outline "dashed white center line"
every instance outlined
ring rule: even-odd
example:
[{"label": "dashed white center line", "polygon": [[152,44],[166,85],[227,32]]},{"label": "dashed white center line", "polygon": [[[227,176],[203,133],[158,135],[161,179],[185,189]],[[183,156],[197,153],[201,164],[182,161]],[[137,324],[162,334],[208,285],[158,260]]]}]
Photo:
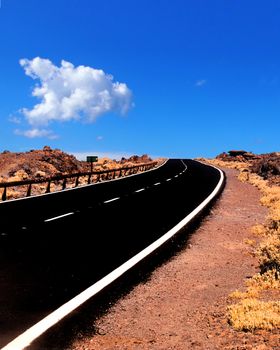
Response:
[{"label": "dashed white center line", "polygon": [[141,188],[141,189],[135,191],[135,193],[137,193],[141,192],[145,190],[145,188]]},{"label": "dashed white center line", "polygon": [[[61,320],[102,290],[108,286],[117,279],[155,251],[166,242],[176,235],[181,229],[200,213],[211,200],[217,195],[219,190],[220,190],[224,180],[224,174],[218,169],[220,173],[220,180],[211,194],[190,213],[176,225],[151,244],[122,264],[76,296],[67,302],[32,326],[23,333],[6,345],[2,350],[22,350],[28,347],[31,343]],[[70,215],[74,213],[69,213],[65,215]],[[169,181],[172,179],[168,179],[165,181]]]},{"label": "dashed white center line", "polygon": [[165,180],[167,181],[171,181],[173,179],[169,178],[167,179]]},{"label": "dashed white center line", "polygon": [[156,183],[155,182],[154,186],[157,186],[161,184],[160,182]]},{"label": "dashed white center line", "polygon": [[104,204],[112,202],[117,200],[121,198],[120,197],[116,197],[114,198],[113,198],[109,200],[103,202]]},{"label": "dashed white center line", "polygon": [[73,213],[75,212],[71,212],[55,217],[44,220],[44,222],[48,222],[62,218],[67,216],[75,214]]},{"label": "dashed white center line", "polygon": [[174,177],[176,178],[180,175],[176,175]]}]

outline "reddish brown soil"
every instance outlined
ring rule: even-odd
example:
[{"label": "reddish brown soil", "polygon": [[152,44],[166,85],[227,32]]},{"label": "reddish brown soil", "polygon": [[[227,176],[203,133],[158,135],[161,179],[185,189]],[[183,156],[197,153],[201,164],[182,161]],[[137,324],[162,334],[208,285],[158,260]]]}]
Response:
[{"label": "reddish brown soil", "polygon": [[[58,149],[53,150],[49,146],[45,146],[42,150],[31,150],[28,152],[15,153],[7,151],[0,153],[0,183],[28,180],[38,180],[42,181],[46,180],[42,185],[37,184],[32,186],[32,195],[38,195],[46,192],[47,188],[47,179],[54,176],[65,174],[69,174],[87,172],[91,170],[91,164],[84,161],[80,161],[73,156]],[[123,158],[119,161],[108,158],[102,158],[93,164],[93,171],[99,171],[127,167],[152,161],[148,155],[139,156],[135,155],[127,159]],[[15,186],[8,188],[5,198],[10,199],[25,197],[28,189],[26,184],[21,186]],[[52,183],[51,188],[51,192],[61,190],[62,185],[62,181],[59,183]],[[75,178],[67,181],[67,187],[71,187],[75,186]],[[86,184],[88,179],[87,177],[80,177],[80,184]],[[155,160],[160,164],[165,160],[162,157]],[[3,191],[3,186],[0,190],[0,200],[1,202]]]},{"label": "reddish brown soil", "polygon": [[106,315],[94,322],[98,333],[89,338],[84,337],[75,341],[70,349],[107,350],[152,350],[225,349],[253,349],[257,350],[270,349],[280,349],[280,337],[279,332],[258,331],[254,333],[235,332],[227,323],[227,305],[231,302],[228,296],[232,291],[243,288],[244,280],[258,271],[256,259],[250,256],[244,240],[252,237],[249,228],[253,225],[264,221],[267,210],[259,205],[259,194],[256,188],[238,181],[235,170],[226,170],[227,178],[227,185],[219,201],[197,231],[193,235],[187,248],[165,264],[155,270],[148,281],[137,286],[125,297],[117,302]]},{"label": "reddish brown soil", "polygon": [[[61,174],[68,174],[86,171],[90,171],[90,164],[76,159],[73,155],[66,153],[58,149],[53,150],[49,146],[45,146],[42,150],[33,150],[26,152],[15,153],[7,151],[0,153],[0,182],[17,181],[28,179],[32,179],[40,177],[49,177]],[[127,159],[123,158],[119,161],[114,160],[107,158],[100,158],[97,163],[94,163],[94,170],[97,171],[133,165],[140,163],[145,163],[153,160],[147,155],[138,156],[134,155]],[[158,161],[162,161],[160,158]]]}]

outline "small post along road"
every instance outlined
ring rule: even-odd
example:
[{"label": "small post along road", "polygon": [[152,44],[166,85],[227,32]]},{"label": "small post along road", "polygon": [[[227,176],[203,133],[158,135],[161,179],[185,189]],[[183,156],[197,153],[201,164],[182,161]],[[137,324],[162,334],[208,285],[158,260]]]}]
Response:
[{"label": "small post along road", "polygon": [[[0,279],[1,283],[0,306],[0,347],[5,350],[24,349],[46,331],[70,313],[167,242],[200,213],[220,192],[224,183],[224,175],[219,169],[190,160],[177,160],[173,159],[153,170],[119,179],[35,197],[31,197],[0,204],[0,216],[10,214],[11,228],[7,225],[0,227]],[[17,222],[17,212],[21,219]],[[23,221],[25,217],[29,218],[27,222]]]}]

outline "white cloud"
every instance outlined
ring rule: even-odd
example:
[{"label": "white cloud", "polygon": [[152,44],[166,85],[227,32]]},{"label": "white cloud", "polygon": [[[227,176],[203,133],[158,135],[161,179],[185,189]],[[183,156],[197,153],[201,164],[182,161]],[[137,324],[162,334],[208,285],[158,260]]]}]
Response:
[{"label": "white cloud", "polygon": [[103,136],[98,136],[97,135],[96,140],[99,141],[103,140]]},{"label": "white cloud", "polygon": [[57,139],[58,137],[58,136],[54,134],[51,130],[34,128],[33,129],[27,130],[21,130],[17,129],[13,132],[17,135],[24,136],[30,138],[47,137],[45,138],[52,139]]},{"label": "white cloud", "polygon": [[207,80],[203,79],[199,80],[197,80],[195,84],[196,87],[200,87],[204,86],[207,82]]},{"label": "white cloud", "polygon": [[93,122],[98,116],[112,111],[124,114],[133,106],[132,101],[132,93],[125,83],[114,82],[113,77],[102,70],[95,69],[87,66],[79,66],[75,67],[72,63],[62,60],[60,67],[55,65],[49,60],[37,57],[31,60],[25,59],[21,59],[19,63],[24,69],[27,76],[40,81],[32,90],[32,95],[40,100],[39,104],[34,105],[32,109],[22,108],[21,112],[34,130],[34,134],[39,134],[38,127],[44,127],[55,121],[64,122],[72,120],[78,120],[86,122]]}]

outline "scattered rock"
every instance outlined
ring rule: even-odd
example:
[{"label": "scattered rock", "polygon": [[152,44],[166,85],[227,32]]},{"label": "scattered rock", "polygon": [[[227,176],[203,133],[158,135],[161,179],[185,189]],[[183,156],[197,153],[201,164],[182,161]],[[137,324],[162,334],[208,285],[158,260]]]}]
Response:
[{"label": "scattered rock", "polygon": [[[14,153],[6,150],[0,154],[0,174],[1,182],[15,181],[19,181],[28,179],[32,180],[52,177],[63,174],[70,174],[90,171],[91,168],[89,163],[84,161],[80,161],[70,154],[68,154],[58,149],[53,149],[49,146],[44,146],[42,150],[36,150],[32,149],[28,152]],[[120,161],[112,160],[109,158],[101,158],[98,162],[93,165],[95,171],[99,171],[118,168],[126,166],[131,166],[136,164],[149,162],[153,160],[147,155],[139,156],[135,155],[127,159],[124,158]],[[37,193],[36,185],[33,190],[33,193]],[[163,160],[159,158],[158,162],[162,162]],[[9,197],[13,198],[14,193]],[[38,188],[39,194],[41,190]]]},{"label": "scattered rock", "polygon": [[127,159],[123,157],[120,162],[121,164],[126,163],[145,163],[150,162],[153,160],[146,154],[145,154],[141,156],[134,155],[130,157]]},{"label": "scattered rock", "polygon": [[34,174],[36,178],[42,178],[46,177],[46,172],[42,171],[38,170],[40,171],[38,171]]},{"label": "scattered rock", "polygon": [[20,181],[28,179],[28,174],[23,170],[17,170],[19,171],[15,172],[14,176],[10,178],[10,181]]},{"label": "scattered rock", "polygon": [[216,158],[216,159],[228,162],[243,162],[248,167],[250,171],[257,174],[261,176],[265,179],[270,181],[270,183],[276,185],[280,185],[280,153],[276,152],[264,154],[257,155],[243,150],[231,150],[231,151],[220,153]]},{"label": "scattered rock", "polygon": [[274,155],[270,157],[264,157],[261,159],[253,163],[251,167],[251,171],[256,173],[266,179],[270,178],[272,176],[280,175],[280,156]]},{"label": "scattered rock", "polygon": [[250,152],[249,152],[242,150],[230,150],[230,151],[219,154],[216,158],[219,159],[226,161],[232,161],[247,162],[253,160],[259,159],[261,157],[258,155],[256,155]]},{"label": "scattered rock", "polygon": [[52,151],[51,147],[49,146],[44,146],[43,151],[46,151],[44,152],[48,151]]}]

